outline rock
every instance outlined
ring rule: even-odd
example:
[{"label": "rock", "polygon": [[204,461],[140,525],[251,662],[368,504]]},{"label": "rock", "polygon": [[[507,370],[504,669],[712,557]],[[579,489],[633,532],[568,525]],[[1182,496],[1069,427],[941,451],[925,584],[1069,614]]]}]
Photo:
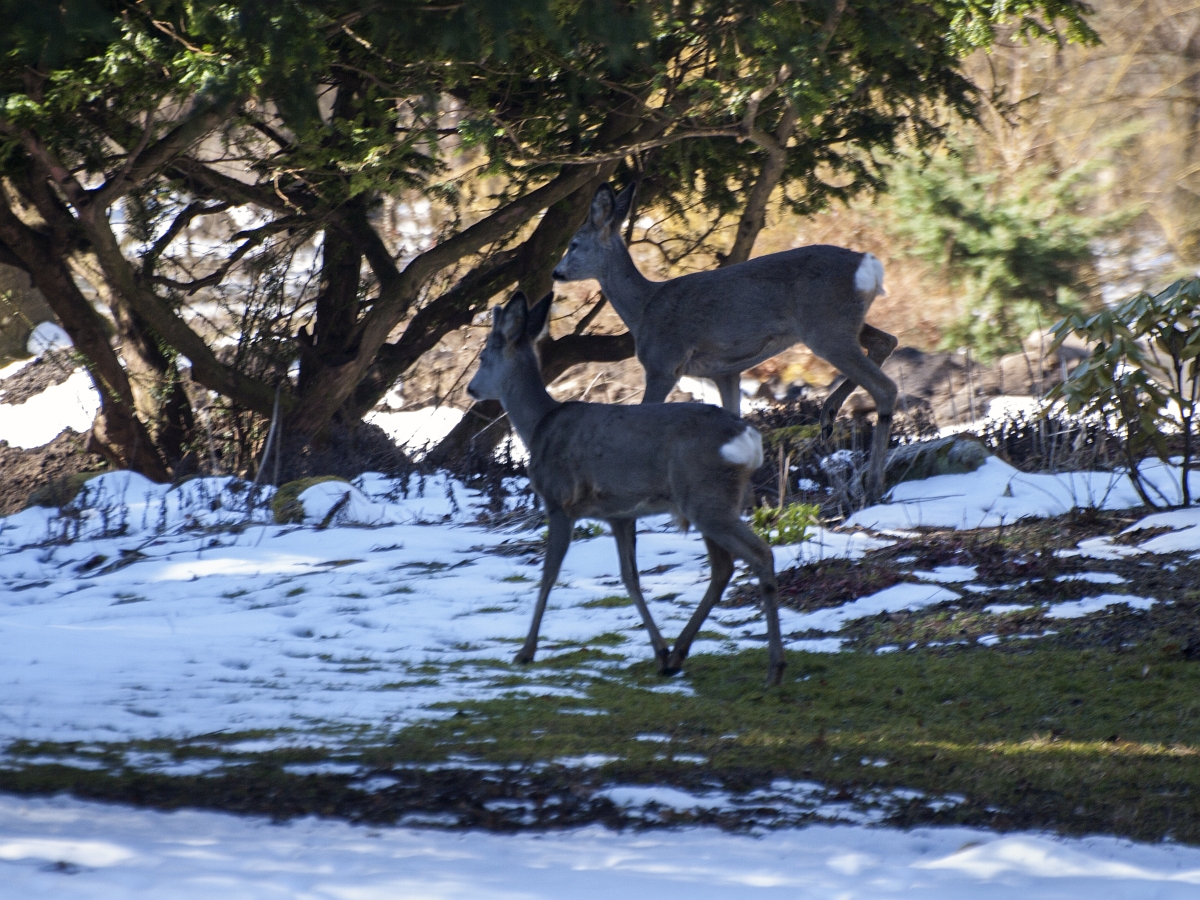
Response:
[{"label": "rock", "polygon": [[889,487],[904,481],[921,480],[937,475],[970,473],[978,469],[991,454],[982,440],[973,434],[965,433],[903,445],[890,452],[885,469],[885,479]]},{"label": "rock", "polygon": [[347,480],[336,476],[320,476],[297,479],[283,484],[275,493],[271,503],[274,520],[278,524],[302,524],[306,518],[306,509],[304,503],[299,496],[313,486],[327,482],[335,482],[346,485],[346,489],[352,487]]}]

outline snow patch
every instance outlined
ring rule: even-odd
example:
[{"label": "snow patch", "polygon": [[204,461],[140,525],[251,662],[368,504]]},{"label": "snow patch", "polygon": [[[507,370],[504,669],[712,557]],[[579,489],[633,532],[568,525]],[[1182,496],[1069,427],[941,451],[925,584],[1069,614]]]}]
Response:
[{"label": "snow patch", "polygon": [[802,633],[807,631],[838,632],[847,622],[885,612],[917,609],[930,605],[957,600],[961,595],[942,587],[924,584],[901,583],[843,605],[806,613],[799,613],[786,608],[779,609],[783,633]]},{"label": "snow patch", "polygon": [[1135,609],[1145,610],[1154,605],[1157,601],[1153,599],[1119,594],[1103,594],[1101,595],[1052,605],[1043,613],[1050,618],[1076,618],[1114,606],[1123,604]]},{"label": "snow patch", "polygon": [[[995,457],[990,457],[973,473],[941,475],[918,481],[903,482],[892,488],[888,502],[856,512],[845,522],[848,527],[858,526],[877,530],[928,527],[963,529],[998,527],[1024,518],[1058,516],[1080,506],[1112,510],[1143,505],[1128,476],[1118,472],[1075,472],[1051,474],[1023,473]],[[1179,502],[1179,468],[1151,460],[1141,467],[1142,476],[1150,483],[1152,492],[1168,502]],[[1189,475],[1193,495],[1200,495],[1200,471]],[[1195,537],[1200,550],[1200,531]]]},{"label": "snow patch", "polygon": [[89,375],[84,369],[78,369],[65,382],[50,387],[20,404],[8,404],[0,402],[0,440],[6,440],[10,446],[27,449],[43,446],[51,441],[67,427],[81,433],[90,429],[100,406],[99,399]]},{"label": "snow patch", "polygon": [[65,350],[73,347],[73,343],[69,336],[61,326],[48,320],[37,325],[32,331],[27,341],[26,348],[28,352],[36,357],[54,350]]}]

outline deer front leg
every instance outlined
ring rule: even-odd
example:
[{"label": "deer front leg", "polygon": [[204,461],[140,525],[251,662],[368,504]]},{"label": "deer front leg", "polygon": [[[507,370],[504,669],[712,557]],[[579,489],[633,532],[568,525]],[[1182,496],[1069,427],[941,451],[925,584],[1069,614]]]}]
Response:
[{"label": "deer front leg", "polygon": [[574,520],[562,510],[550,510],[549,515],[548,537],[539,594],[530,629],[523,646],[515,657],[515,663],[526,664],[533,662],[536,651],[541,620],[545,610],[549,594],[558,576],[564,558],[571,541],[574,524]]},{"label": "deer front leg", "polygon": [[643,396],[642,403],[660,403],[665,402],[667,397],[678,381],[678,375],[652,371],[646,368],[646,385]]},{"label": "deer front leg", "polygon": [[610,527],[617,544],[622,579],[641,616],[658,660],[660,674],[667,674],[668,647],[654,621],[640,589],[636,558],[636,520],[632,519],[609,520]]},{"label": "deer front leg", "polygon": [[741,377],[740,372],[712,377],[714,382],[720,394],[722,401],[722,407],[735,415],[740,415],[740,383]]},{"label": "deer front leg", "polygon": [[683,663],[700,628],[723,593],[734,571],[733,559],[727,551],[705,535],[705,541],[709,556],[711,572],[710,584],[700,603],[680,634],[668,660],[667,674],[674,674],[681,670]]}]

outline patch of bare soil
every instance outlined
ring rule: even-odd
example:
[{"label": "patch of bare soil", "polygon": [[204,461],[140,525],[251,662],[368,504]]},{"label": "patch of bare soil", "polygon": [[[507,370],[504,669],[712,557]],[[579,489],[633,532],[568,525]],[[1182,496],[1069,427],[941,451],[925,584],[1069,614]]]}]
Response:
[{"label": "patch of bare soil", "polygon": [[[890,587],[902,580],[901,574],[893,568],[880,566],[863,566],[857,561],[834,559],[815,564],[786,570],[779,575],[779,601],[781,605],[802,611],[807,611],[838,606],[855,599]],[[756,586],[750,591],[756,595]]]},{"label": "patch of bare soil", "polygon": [[49,351],[29,363],[16,373],[0,382],[0,403],[11,405],[18,405],[41,393],[48,388],[65,382],[78,367],[70,351]]},{"label": "patch of bare soil", "polygon": [[12,447],[0,440],[0,516],[10,515],[24,508],[31,494],[49,484],[67,480],[72,476],[84,473],[100,473],[108,467],[102,456],[87,452],[87,436],[67,429],[49,443],[40,447],[28,449]]},{"label": "patch of bare soil", "polygon": [[[943,566],[972,566],[976,571],[968,589],[957,583],[947,585],[961,596],[953,600],[917,609],[886,612],[849,622],[841,632],[851,648],[863,650],[897,646],[943,653],[982,641],[1000,652],[1021,652],[1027,640],[1074,649],[1104,649],[1124,652],[1153,646],[1166,659],[1200,660],[1200,559],[1189,553],[1159,555],[1139,554],[1112,561],[1067,554],[1080,540],[1114,534],[1142,516],[1123,512],[1090,511],[1053,519],[1037,520],[1006,528],[971,531],[933,530],[869,553],[860,560],[826,560],[779,572],[779,603],[802,612],[840,605],[900,583],[920,581],[913,573]],[[1107,594],[1157,600],[1148,610],[1119,603],[1076,618],[1053,618],[1046,614],[1052,605]],[[728,608],[749,607],[759,602],[756,583],[745,583],[727,594],[721,605]]]}]

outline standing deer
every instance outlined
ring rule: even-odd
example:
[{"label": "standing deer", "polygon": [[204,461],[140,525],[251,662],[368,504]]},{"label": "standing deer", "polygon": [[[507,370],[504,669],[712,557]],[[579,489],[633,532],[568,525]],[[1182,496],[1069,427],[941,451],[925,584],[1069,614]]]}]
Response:
[{"label": "standing deer", "polygon": [[[475,400],[498,399],[529,452],[528,477],[548,512],[549,532],[540,588],[530,630],[515,661],[528,664],[534,658],[542,616],[579,517],[606,520],[617,543],[621,577],[644,622],[662,674],[678,673],[702,624],[732,577],[734,556],[745,560],[759,580],[769,643],[769,684],[779,684],[785,667],[776,600],[777,587],[772,551],[739,516],[749,477],[762,463],[762,442],[758,432],[724,409],[697,403],[634,406],[555,401],[544,388],[533,343],[547,324],[551,294],[529,310],[524,293],[517,292],[504,307],[494,307],[492,328],[468,391]],[[671,650],[653,620],[640,589],[635,550],[636,521],[640,516],[670,512],[682,525],[694,524],[704,537],[712,570],[708,589]]]},{"label": "standing deer", "polygon": [[874,255],[828,245],[813,245],[763,256],[721,269],[686,275],[663,282],[648,281],[637,269],[621,235],[621,226],[629,212],[634,187],[629,186],[618,195],[605,183],[595,193],[587,219],[579,228],[552,277],[565,282],[594,278],[635,339],[636,353],[647,375],[643,403],[662,403],[682,375],[710,378],[717,384],[725,410],[739,413],[740,373],[800,341],[847,377],[822,405],[822,427],[828,433],[839,408],[856,385],[862,385],[875,401],[878,418],[872,445],[868,494],[879,497],[898,388],[879,367],[897,346],[897,338],[864,322],[874,297],[884,294],[882,265]]}]

